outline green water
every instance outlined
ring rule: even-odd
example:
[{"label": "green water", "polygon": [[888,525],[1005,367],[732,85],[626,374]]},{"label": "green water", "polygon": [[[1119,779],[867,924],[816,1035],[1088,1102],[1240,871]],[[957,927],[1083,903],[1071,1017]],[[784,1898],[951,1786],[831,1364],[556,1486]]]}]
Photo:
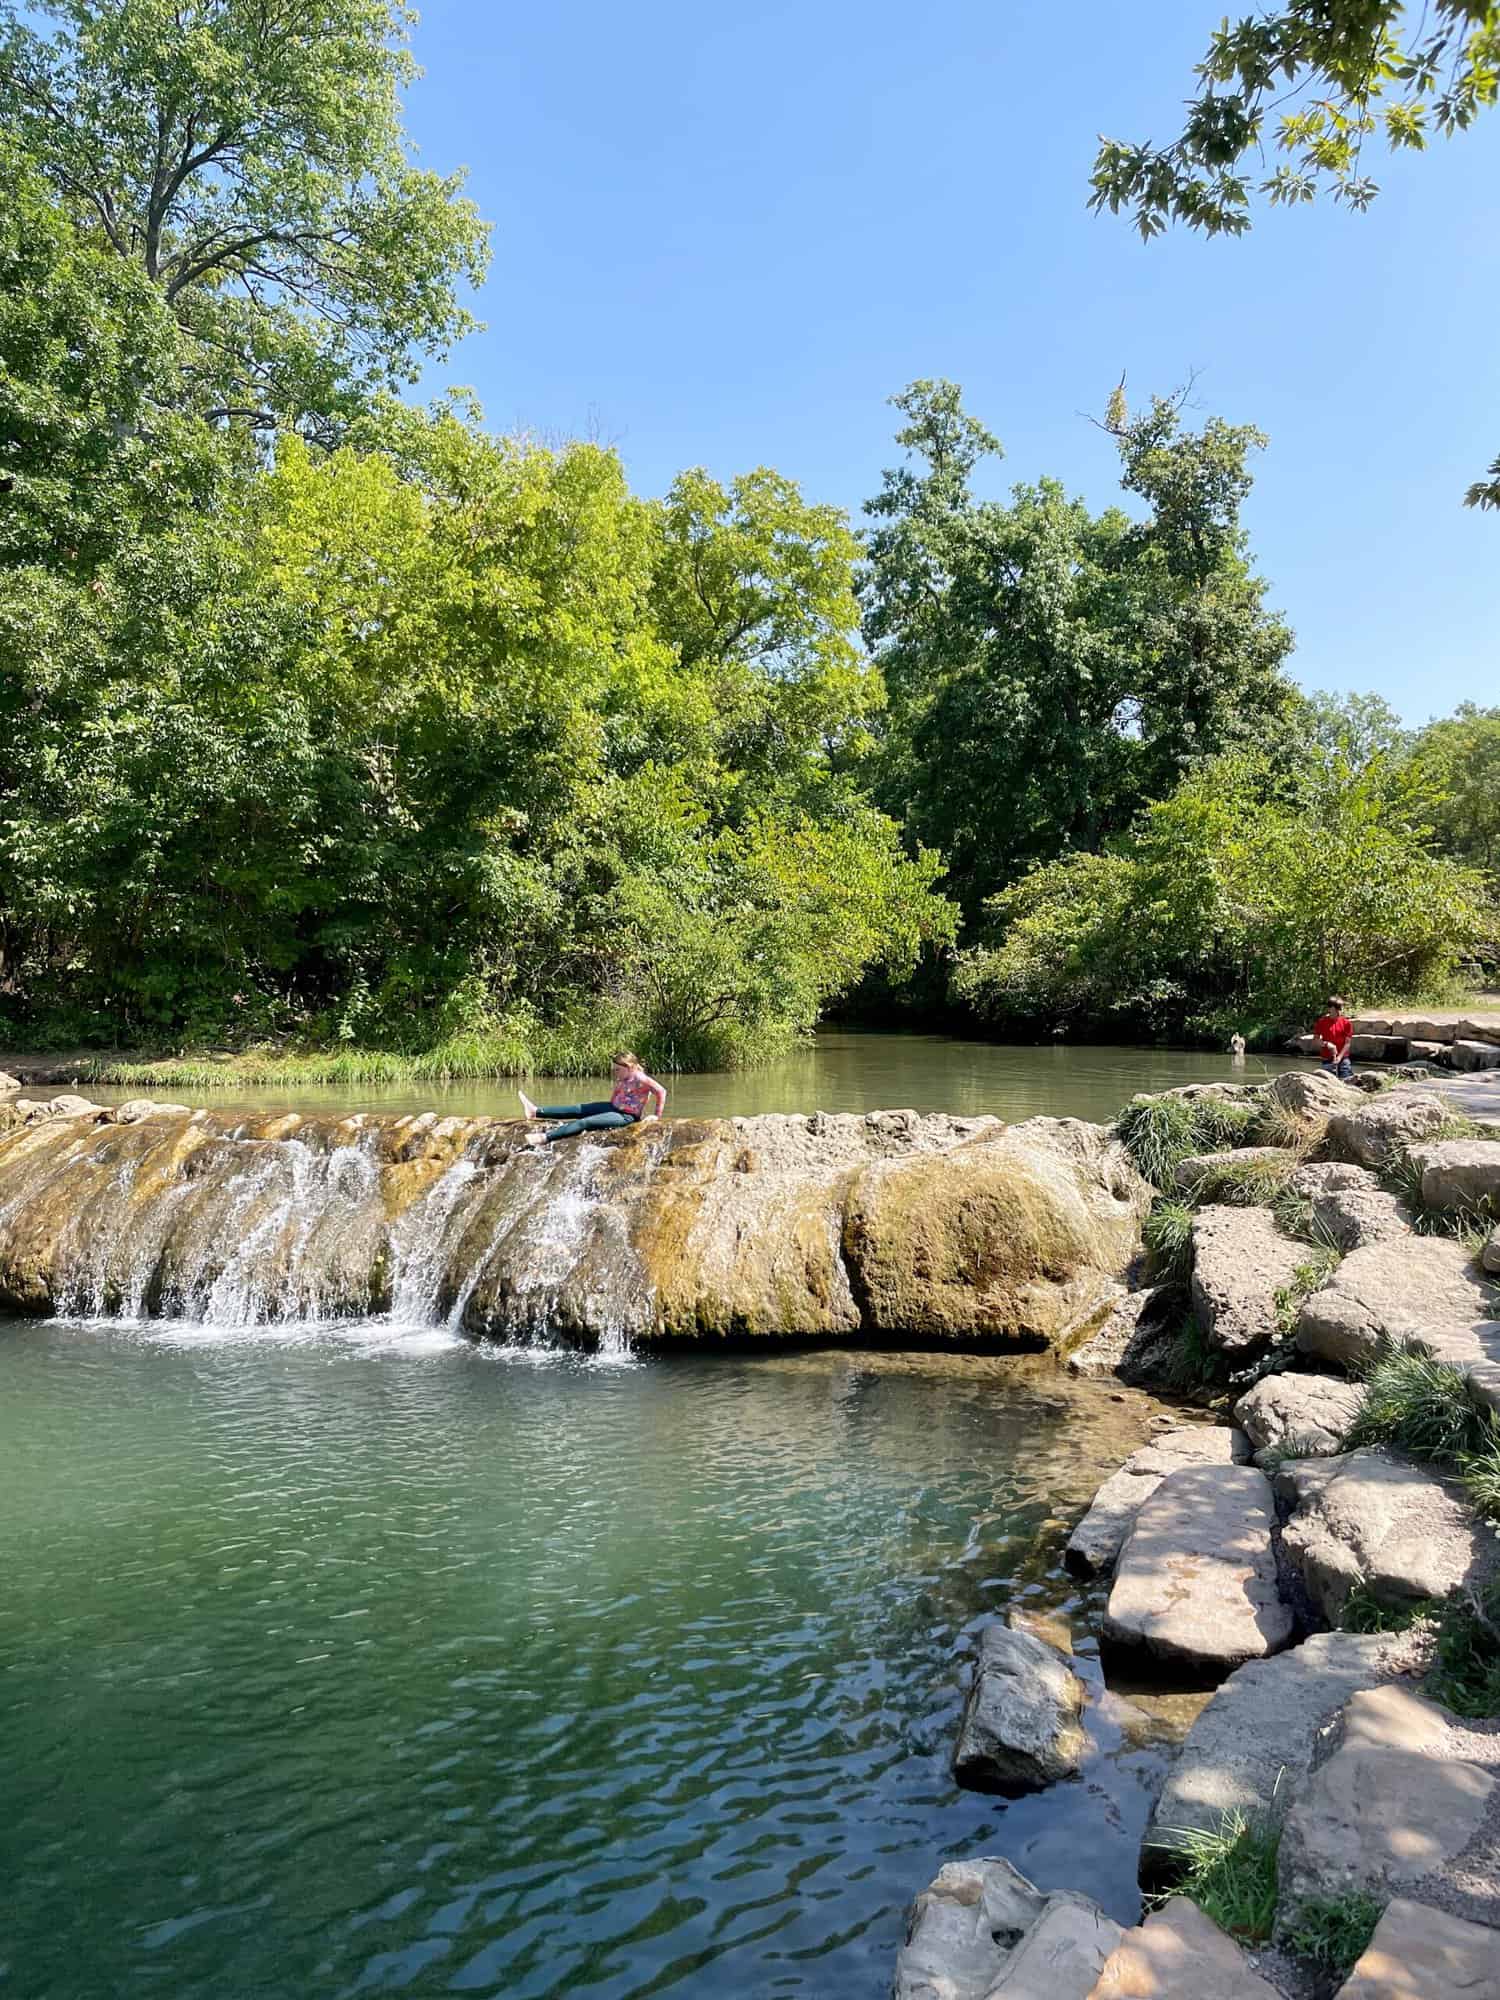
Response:
[{"label": "green water", "polygon": [[[968,1115],[990,1113],[1013,1121],[1042,1113],[1108,1121],[1134,1093],[1207,1080],[1250,1080],[1304,1064],[1277,1057],[1233,1060],[1226,1054],[1121,1047],[1013,1046],[926,1035],[828,1033],[781,1062],[748,1072],[669,1077],[669,1115],[698,1116],[903,1108]],[[300,1110],[375,1109],[403,1112],[428,1109],[509,1117],[517,1114],[516,1086],[510,1082],[483,1081],[458,1084],[248,1090],[240,1085],[211,1095],[211,1104]],[[532,1080],[525,1087],[541,1102],[609,1096],[610,1080],[604,1077]],[[92,1091],[100,1099],[140,1094],[136,1090]]]},{"label": "green water", "polygon": [[611,1367],[472,1349],[436,1331],[126,1329],[0,1324],[0,1495],[7,1562],[0,1625],[6,1785],[0,1824],[0,1992],[72,2000],[155,1994],[198,2000],[389,1993],[527,1996],[879,1996],[886,1990],[905,1902],[947,1856],[1004,1853],[1042,1884],[1085,1888],[1124,1920],[1136,1911],[1135,1849],[1165,1752],[1096,1716],[1097,1751],[1083,1777],[1013,1805],[956,1790],[947,1771],[966,1647],[980,1622],[1016,1599],[1081,1611],[1057,1555],[1097,1479],[1143,1436],[1142,1399],[1014,1363],[849,1354],[717,1357]]}]

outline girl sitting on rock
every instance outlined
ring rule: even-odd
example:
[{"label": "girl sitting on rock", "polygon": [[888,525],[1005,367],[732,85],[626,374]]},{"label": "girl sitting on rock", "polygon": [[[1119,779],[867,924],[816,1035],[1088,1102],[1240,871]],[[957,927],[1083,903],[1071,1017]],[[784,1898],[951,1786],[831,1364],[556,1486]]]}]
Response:
[{"label": "girl sitting on rock", "polygon": [[[610,1100],[558,1106],[537,1106],[522,1092],[518,1092],[525,1116],[532,1120],[558,1119],[566,1121],[549,1130],[529,1133],[527,1142],[535,1146],[574,1137],[586,1131],[600,1131],[619,1128],[662,1115],[667,1095],[665,1088],[646,1073],[638,1058],[632,1051],[618,1051],[610,1058],[614,1086]],[[654,1101],[654,1110],[646,1109]]]}]

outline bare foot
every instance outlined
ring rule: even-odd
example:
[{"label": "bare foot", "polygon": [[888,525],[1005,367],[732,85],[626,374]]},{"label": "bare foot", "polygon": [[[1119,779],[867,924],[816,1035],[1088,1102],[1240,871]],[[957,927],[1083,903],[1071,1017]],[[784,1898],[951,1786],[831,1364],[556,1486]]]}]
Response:
[{"label": "bare foot", "polygon": [[529,1119],[535,1118],[537,1114],[537,1108],[533,1101],[522,1091],[518,1091],[518,1096],[523,1109],[524,1116]]}]

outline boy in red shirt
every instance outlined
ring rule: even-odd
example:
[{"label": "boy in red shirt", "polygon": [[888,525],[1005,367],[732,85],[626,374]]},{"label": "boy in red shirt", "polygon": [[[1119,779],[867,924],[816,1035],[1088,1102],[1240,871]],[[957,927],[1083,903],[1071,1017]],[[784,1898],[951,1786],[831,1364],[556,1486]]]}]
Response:
[{"label": "boy in red shirt", "polygon": [[1345,1002],[1339,996],[1331,996],[1327,1001],[1325,1013],[1313,1024],[1312,1033],[1320,1045],[1323,1069],[1343,1080],[1352,1080],[1353,1067],[1349,1052],[1353,1031],[1352,1023],[1344,1013]]}]

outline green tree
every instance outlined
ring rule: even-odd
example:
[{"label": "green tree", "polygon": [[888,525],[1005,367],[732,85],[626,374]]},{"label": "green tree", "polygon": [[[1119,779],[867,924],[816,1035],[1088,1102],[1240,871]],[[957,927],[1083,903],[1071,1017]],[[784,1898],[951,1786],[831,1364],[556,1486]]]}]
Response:
[{"label": "green tree", "polygon": [[1484,707],[1464,702],[1452,717],[1430,723],[1416,738],[1413,756],[1436,793],[1432,816],[1438,836],[1448,852],[1485,870],[1500,901],[1500,707]]},{"label": "green tree", "polygon": [[1336,694],[1322,689],[1308,693],[1291,718],[1291,727],[1303,749],[1325,759],[1341,758],[1358,770],[1377,759],[1399,760],[1409,749],[1414,738],[1385,698],[1374,692]]},{"label": "green tree", "polygon": [[405,37],[414,15],[397,0],[44,0],[36,7],[0,0],[0,121],[35,162],[73,222],[158,287],[186,336],[178,400],[201,412],[266,428],[286,420],[328,436],[372,388],[415,379],[418,355],[440,355],[474,323],[456,299],[460,282],[478,283],[487,261],[485,231],[455,176],[445,178],[412,165],[401,129],[400,93],[414,72]]},{"label": "green tree", "polygon": [[911,422],[897,436],[911,454],[868,507],[875,519],[863,581],[866,639],[886,677],[891,703],[880,794],[916,839],[946,851],[956,892],[969,916],[1024,868],[1071,848],[1091,848],[1125,827],[1145,799],[1169,790],[1191,761],[1253,735],[1291,699],[1280,669],[1291,635],[1263,606],[1263,584],[1249,572],[1239,514],[1258,433],[1212,421],[1196,434],[1181,429],[1179,402],[1159,399],[1134,419],[1117,396],[1108,421],[1121,451],[1122,484],[1147,504],[1142,521],[1113,508],[1098,516],[1052,481],[1016,488],[1009,503],[976,501],[969,476],[995,440],[963,412],[953,384],[917,383],[895,402]]},{"label": "green tree", "polygon": [[[1310,202],[1321,186],[1354,209],[1365,209],[1379,192],[1365,162],[1365,142],[1376,134],[1393,150],[1421,150],[1434,134],[1446,137],[1466,129],[1500,94],[1500,6],[1493,0],[1434,0],[1417,12],[1397,0],[1298,0],[1279,10],[1222,22],[1197,70],[1201,86],[1179,135],[1164,146],[1102,139],[1092,179],[1092,208],[1130,212],[1142,237],[1151,238],[1175,220],[1211,234],[1241,234],[1249,227],[1252,196],[1258,192],[1274,205]],[[1500,459],[1465,494],[1469,505],[1500,508]],[[1263,162],[1268,143],[1285,157],[1259,179],[1246,162]]]}]

